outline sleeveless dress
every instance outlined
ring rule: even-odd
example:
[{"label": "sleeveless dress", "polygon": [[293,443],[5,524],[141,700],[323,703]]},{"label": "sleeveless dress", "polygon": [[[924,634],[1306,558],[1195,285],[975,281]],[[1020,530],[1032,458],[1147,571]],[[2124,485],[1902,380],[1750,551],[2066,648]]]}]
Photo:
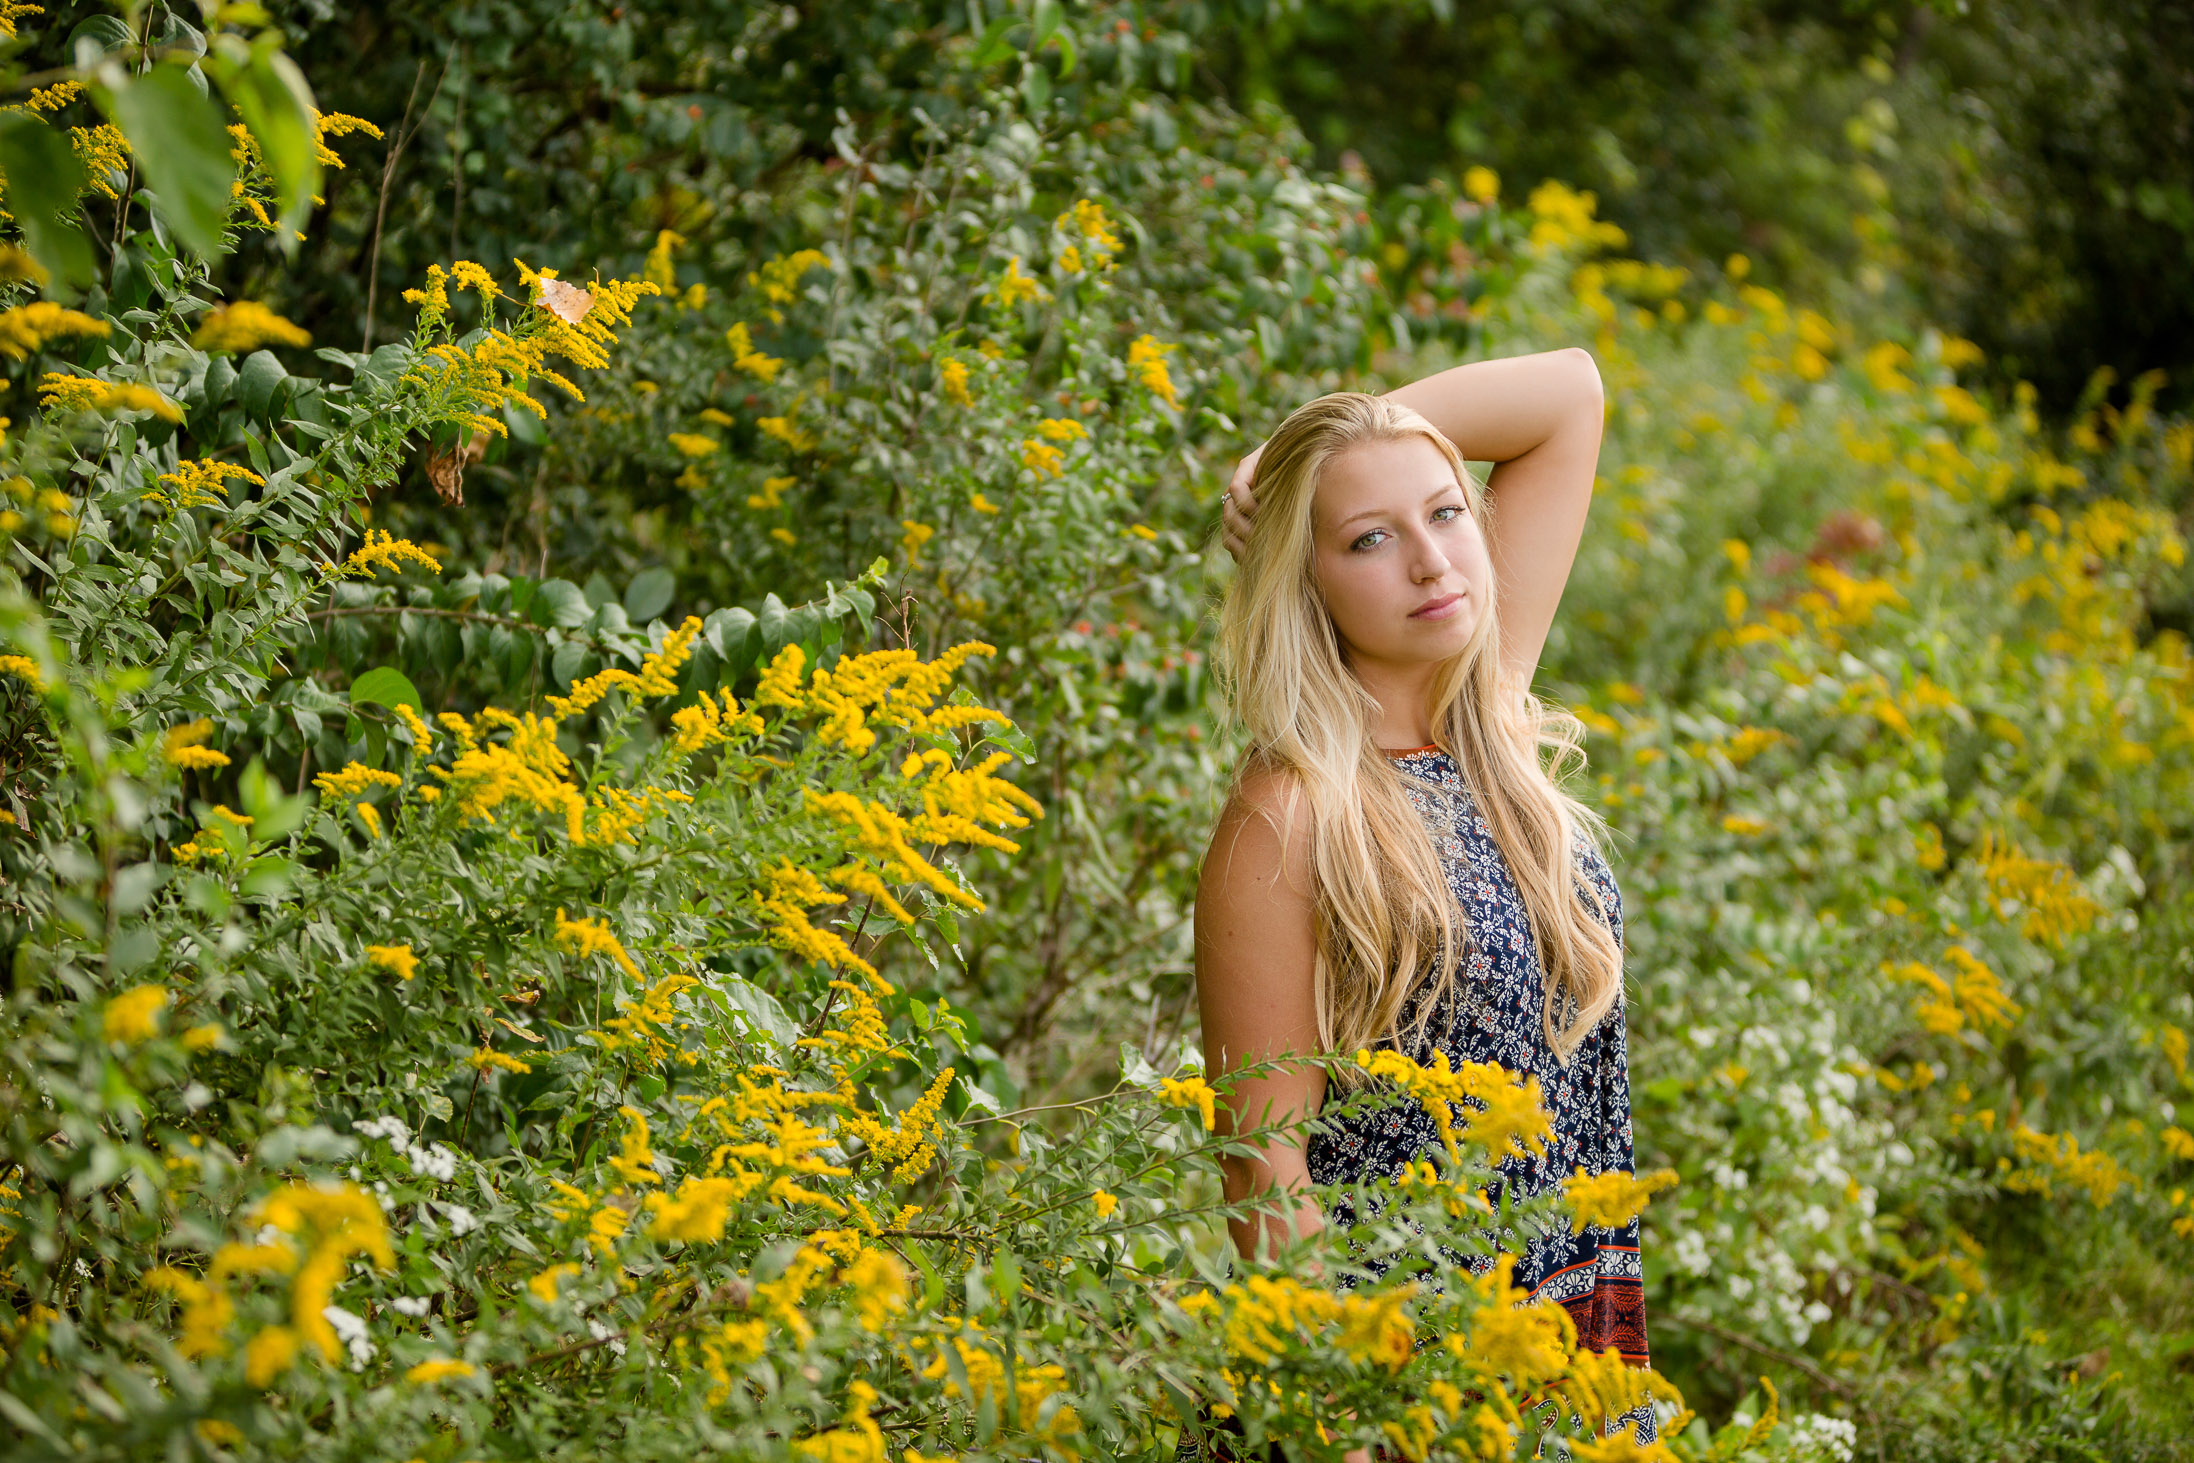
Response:
[{"label": "sleeveless dress", "polygon": [[[1540,1081],[1553,1130],[1543,1155],[1509,1159],[1496,1169],[1496,1182],[1527,1198],[1556,1189],[1581,1166],[1590,1175],[1634,1168],[1624,1004],[1620,1000],[1561,1066],[1542,1029],[1543,979],[1527,909],[1489,826],[1476,808],[1456,763],[1437,747],[1388,752],[1405,776],[1405,793],[1425,821],[1462,910],[1469,945],[1447,1009],[1435,1012],[1426,1029],[1432,1047],[1409,1053],[1421,1062],[1444,1050],[1451,1063],[1490,1062]],[[1538,1299],[1557,1301],[1571,1314],[1581,1346],[1599,1352],[1613,1345],[1633,1366],[1649,1365],[1638,1221],[1619,1229],[1590,1226],[1578,1235],[1562,1224],[1551,1233],[1521,1236],[1508,1229],[1496,1237],[1500,1249],[1518,1255],[1512,1282]],[[1321,1123],[1306,1149],[1308,1176],[1320,1185],[1392,1178],[1413,1160],[1445,1157],[1435,1126],[1420,1106],[1411,1103]],[[1604,860],[1580,838],[1576,847],[1580,871],[1592,882],[1610,914],[1618,946],[1622,940],[1621,894]],[[1611,1424],[1648,1444],[1658,1435],[1649,1403]],[[1472,1256],[1467,1263],[1478,1274],[1491,1266],[1490,1257]],[[1564,993],[1558,1019],[1573,1016],[1574,998]],[[1417,1015],[1413,1002],[1402,1013],[1405,1031]]]}]

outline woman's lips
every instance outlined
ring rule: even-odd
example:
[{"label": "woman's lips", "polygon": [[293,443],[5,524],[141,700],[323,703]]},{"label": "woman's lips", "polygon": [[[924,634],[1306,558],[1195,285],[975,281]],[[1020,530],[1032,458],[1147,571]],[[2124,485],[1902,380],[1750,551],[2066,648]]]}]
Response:
[{"label": "woman's lips", "polygon": [[1425,620],[1441,620],[1450,617],[1457,612],[1464,597],[1462,593],[1455,593],[1430,601],[1411,613],[1410,617]]}]

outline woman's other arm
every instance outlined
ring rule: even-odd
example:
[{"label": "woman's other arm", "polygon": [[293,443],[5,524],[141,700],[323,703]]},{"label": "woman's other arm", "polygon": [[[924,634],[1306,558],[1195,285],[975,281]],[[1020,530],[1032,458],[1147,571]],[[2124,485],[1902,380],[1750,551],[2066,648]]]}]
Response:
[{"label": "woman's other arm", "polygon": [[[1319,1051],[1313,981],[1316,945],[1307,833],[1290,781],[1278,773],[1257,773],[1245,779],[1223,814],[1203,865],[1195,913],[1197,979],[1207,1070],[1215,1080],[1246,1065]],[[1314,1114],[1324,1094],[1325,1072],[1315,1065],[1289,1065],[1236,1080],[1217,1114],[1221,1132],[1231,1134]],[[1222,1162],[1226,1198],[1230,1203],[1270,1193],[1294,1194],[1309,1182],[1303,1149],[1281,1136],[1258,1145],[1255,1157],[1228,1157]],[[1264,1257],[1293,1234],[1308,1235],[1324,1227],[1316,1202],[1304,1198],[1229,1224],[1238,1252],[1251,1261]]]},{"label": "woman's other arm", "polygon": [[[1571,571],[1590,503],[1604,420],[1604,395],[1596,364],[1585,349],[1567,349],[1459,365],[1388,393],[1424,416],[1470,460],[1496,463],[1488,481],[1493,505],[1487,543],[1496,576],[1505,658],[1522,685],[1529,685]],[[1255,508],[1250,492],[1257,452],[1236,468],[1224,517],[1227,547],[1238,554]]]}]

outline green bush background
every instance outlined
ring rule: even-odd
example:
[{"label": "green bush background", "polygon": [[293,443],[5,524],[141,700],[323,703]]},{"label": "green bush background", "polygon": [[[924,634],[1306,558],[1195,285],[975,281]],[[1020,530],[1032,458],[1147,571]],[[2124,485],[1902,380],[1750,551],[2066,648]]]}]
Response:
[{"label": "green bush background", "polygon": [[[385,851],[310,780],[355,760],[424,783],[389,709],[526,711],[703,623],[674,700],[616,710],[571,746],[595,789],[670,777],[663,710],[720,686],[749,701],[771,656],[994,645],[962,673],[1043,819],[959,862],[982,915],[930,898],[907,937],[873,947],[904,1059],[862,1068],[862,1092],[902,1112],[951,1064],[942,1164],[905,1190],[942,1236],[914,1282],[932,1319],[981,1316],[1067,1376],[1029,1419],[945,1366],[889,1444],[1004,1456],[1061,1449],[1056,1395],[1081,1408],[1086,1453],[1167,1450],[1166,1405],[1215,1378],[1226,1345],[1135,1289],[1216,1263],[1208,1172],[1144,1092],[1194,1058],[1188,922],[1197,860],[1232,760],[1208,676],[1215,488],[1238,455],[1309,394],[1399,382],[1457,360],[1581,342],[1600,359],[1611,411],[1593,518],[1540,686],[1583,710],[1628,907],[1638,1157],[1682,1177],[1645,1217],[1654,1359],[1703,1417],[1673,1442],[1680,1456],[1835,1457],[1810,1413],[1850,1419],[1862,1457],[2183,1457],[2194,1333],[2187,1056],[2194,691],[2186,642],[2192,428],[2172,412],[2185,229],[2172,204],[2169,46],[2143,60],[2138,18],[1674,7],[1036,6],[409,4],[226,17],[73,7],[19,20],[21,76],[81,69],[138,147],[130,207],[91,192],[43,223],[27,132],[7,131],[8,204],[25,243],[79,216],[88,240],[74,302],[112,333],[50,340],[10,368],[10,636],[49,689],[6,683],[9,1204],[6,1411],[31,1451],[405,1458],[790,1451],[841,1416],[866,1335],[848,1303],[736,1423],[682,1411],[677,1366],[609,1356],[577,1311],[527,1310],[553,1154],[601,1171],[635,1102],[660,1116],[826,1019],[828,987],[737,901],[775,858],[836,860],[843,834],[792,789],[885,787],[888,769],[805,736],[714,776],[635,848],[560,856],[405,814]],[[369,1317],[384,1356],[267,1394],[163,1351],[176,1319],[140,1282],[158,1254],[215,1247],[277,1178],[344,1174],[393,1184],[413,1227]],[[425,343],[401,294],[456,258],[658,283],[583,400],[500,408],[453,500],[430,477],[475,431],[401,378]],[[579,1060],[590,969],[551,937],[561,907],[603,911],[632,946],[709,973],[677,1077]],[[239,225],[221,152],[162,151],[133,117],[205,118],[177,88],[204,27],[220,102],[261,98],[254,194],[308,237]],[[624,1337],[795,1263],[762,1219],[727,1253],[640,1270]],[[186,990],[225,1035],[211,1054],[105,1042],[106,1002],[147,981]],[[555,1073],[513,1081],[464,1065],[489,1017],[531,980]],[[263,300],[315,339],[235,358],[187,342],[210,301]],[[155,385],[185,418],[41,412],[45,370]],[[221,455],[268,480],[196,515],[145,501],[178,460]],[[357,1125],[390,1114],[464,1156],[467,1191],[431,1192]],[[325,584],[368,527],[427,546],[442,570]],[[288,56],[322,108],[378,124],[312,178]],[[175,865],[215,803],[258,820],[222,879]],[[2115,79],[2084,163],[2044,138],[2066,87]],[[358,952],[409,941],[441,962],[433,1000],[402,1001]],[[472,1355],[490,1380],[442,1402],[383,1373],[431,1355]],[[165,729],[203,716],[230,766],[178,776],[158,754]],[[1087,198],[1119,239],[1109,270],[1065,217]],[[543,1381],[518,1363],[591,1338],[586,1364]],[[175,1190],[178,1142],[233,1154]],[[1001,299],[1010,259],[1043,296]],[[1165,391],[1131,349],[1161,343]]]}]

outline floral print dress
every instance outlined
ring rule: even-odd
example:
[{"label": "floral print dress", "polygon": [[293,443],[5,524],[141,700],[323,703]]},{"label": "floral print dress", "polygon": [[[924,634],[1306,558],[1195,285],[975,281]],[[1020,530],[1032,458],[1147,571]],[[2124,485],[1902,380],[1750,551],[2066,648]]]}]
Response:
[{"label": "floral print dress", "polygon": [[[1589,1175],[1634,1168],[1624,1004],[1619,1002],[1561,1065],[1544,1035],[1542,973],[1526,906],[1494,837],[1452,759],[1436,747],[1389,753],[1405,776],[1406,794],[1425,820],[1465,916],[1469,947],[1452,998],[1427,1026],[1432,1049],[1410,1053],[1422,1061],[1443,1050],[1451,1062],[1493,1063],[1540,1081],[1553,1130],[1543,1156],[1512,1157],[1497,1168],[1498,1183],[1512,1184],[1520,1198],[1555,1190],[1580,1167]],[[1637,1367],[1649,1364],[1638,1219],[1618,1230],[1592,1226],[1574,1235],[1567,1225],[1526,1237],[1505,1230],[1497,1237],[1501,1248],[1518,1256],[1512,1280],[1535,1298],[1560,1302],[1575,1321],[1580,1346],[1596,1351],[1612,1346]],[[1319,1184],[1354,1183],[1395,1176],[1410,1162],[1443,1153],[1432,1119],[1416,1104],[1326,1120],[1305,1154],[1310,1178]],[[1610,912],[1618,944],[1622,939],[1621,895],[1604,860],[1579,839],[1578,863]],[[1635,1422],[1640,1443],[1657,1437],[1649,1403],[1615,1424]],[[1468,1262],[1480,1274],[1492,1262],[1481,1255]],[[1404,1009],[1405,1030],[1416,1011]]]}]

